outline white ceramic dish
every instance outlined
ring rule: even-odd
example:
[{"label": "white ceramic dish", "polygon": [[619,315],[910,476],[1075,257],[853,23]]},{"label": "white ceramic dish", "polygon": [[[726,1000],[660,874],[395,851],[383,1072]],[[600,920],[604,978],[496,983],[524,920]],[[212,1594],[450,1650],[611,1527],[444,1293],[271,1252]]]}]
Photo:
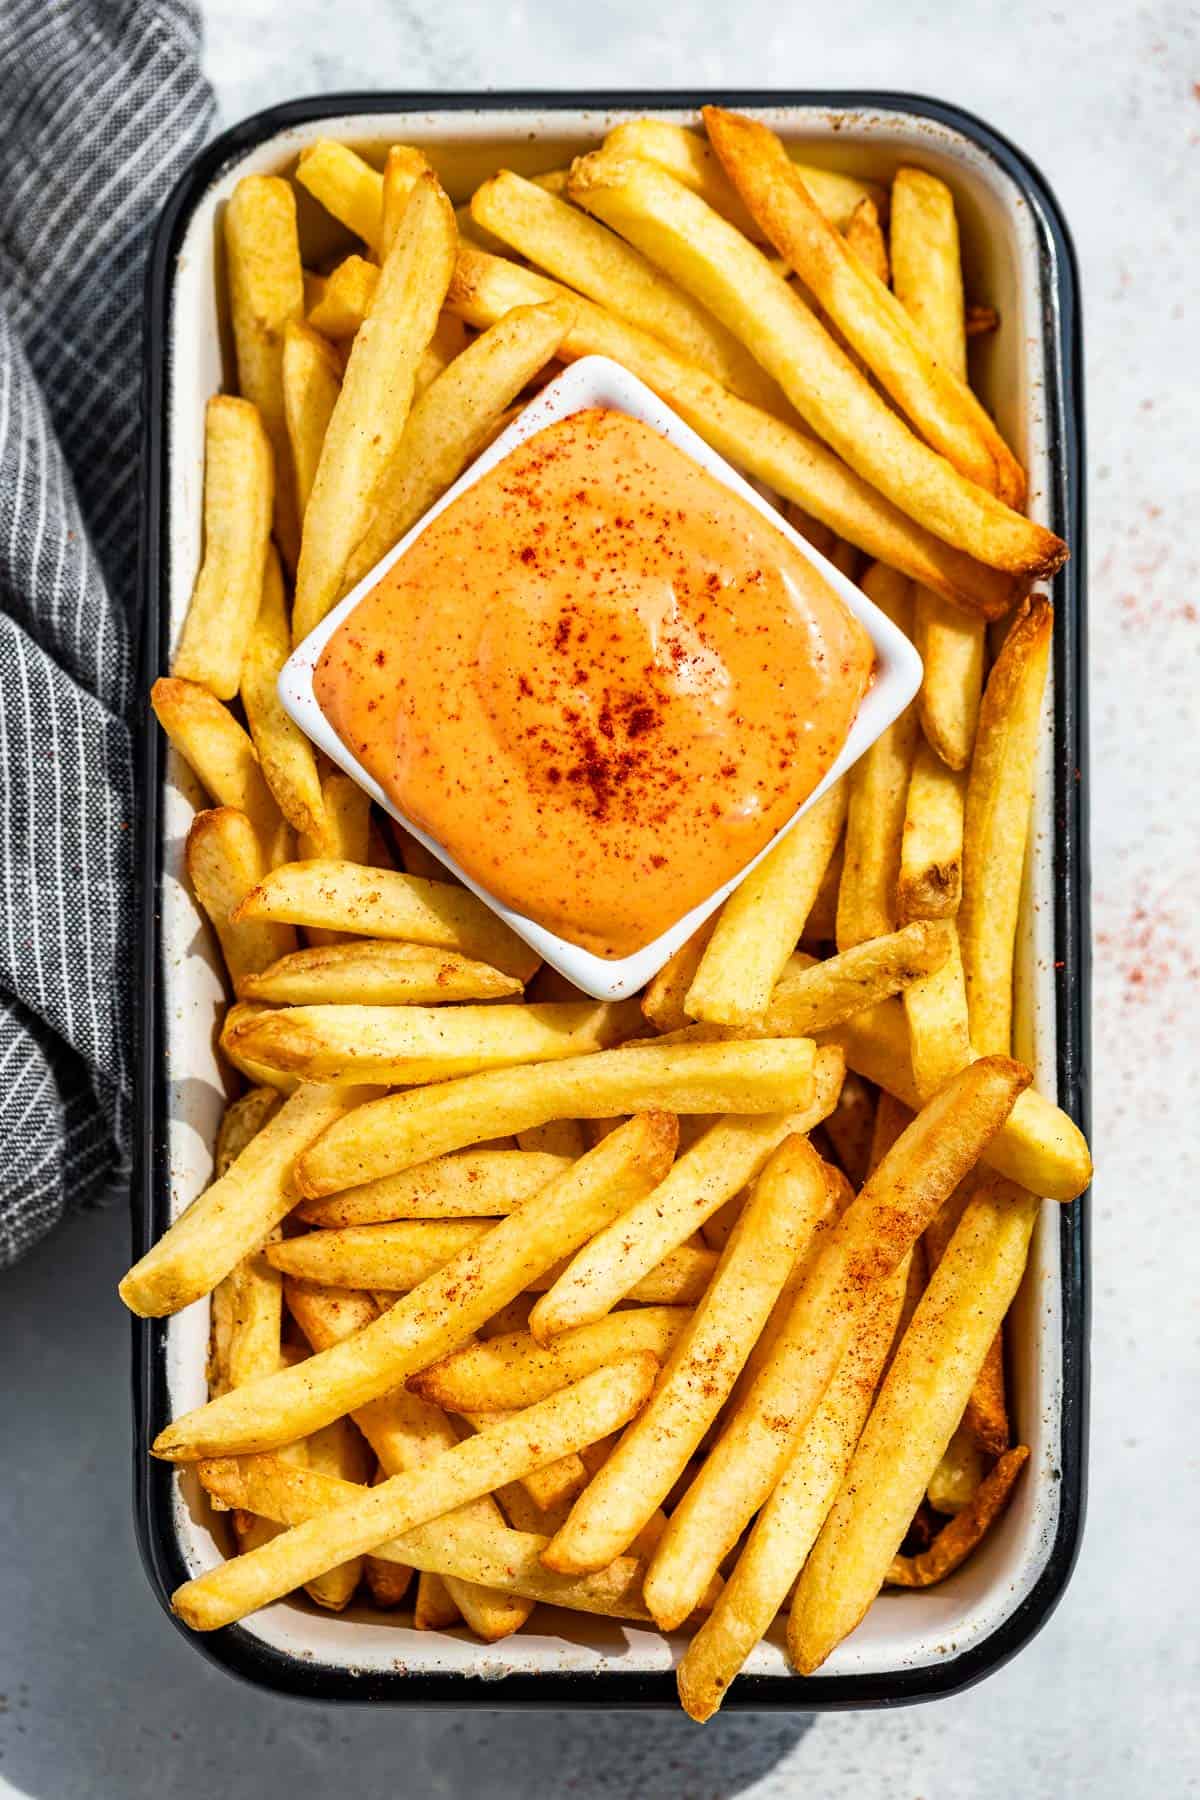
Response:
[{"label": "white ceramic dish", "polygon": [[[812,1707],[885,1703],[947,1690],[981,1674],[1018,1648],[1054,1604],[1072,1562],[1081,1504],[1085,1311],[1080,1272],[1084,1241],[1067,1213],[1045,1206],[1009,1337],[1014,1426],[1033,1456],[1006,1516],[981,1550],[947,1582],[925,1593],[886,1593],[815,1678],[790,1679],[777,1636],[759,1646],[726,1705]],[[207,161],[162,238],[154,327],[165,340],[149,389],[161,454],[151,467],[149,579],[163,582],[163,643],[149,629],[150,675],[165,665],[185,613],[200,554],[204,402],[229,373],[219,294],[218,216],[236,181],[250,171],[288,171],[302,146],[326,134],[374,150],[391,141],[417,141],[434,157],[457,200],[501,159],[533,173],[594,142],[618,119],[652,111],[692,124],[694,110],[639,98],[616,108],[550,101],[370,103],[362,112],[313,101],[238,128]],[[911,160],[947,178],[957,195],[969,292],[998,306],[1002,328],[973,352],[974,376],[1029,471],[1033,516],[1067,527],[1076,474],[1060,470],[1070,376],[1059,365],[1070,335],[1057,313],[1071,282],[1070,254],[1052,201],[1017,155],[976,123],[925,102],[814,97],[812,104],[749,104],[812,159],[885,178]],[[294,1692],[425,1700],[471,1698],[462,1676],[494,1684],[479,1691],[484,1704],[668,1704],[679,1642],[638,1627],[540,1611],[521,1635],[490,1647],[459,1633],[415,1633],[403,1616],[327,1615],[290,1601],[267,1608],[207,1647],[227,1665]],[[199,794],[173,754],[152,775],[150,867],[158,883],[146,978],[161,997],[146,1030],[154,1061],[142,1098],[159,1134],[145,1152],[142,1186],[145,1236],[181,1210],[210,1179],[214,1139],[230,1081],[213,1048],[225,995],[209,935],[182,878],[182,843]],[[1059,1028],[1079,1034],[1086,996],[1064,1009],[1056,992],[1055,959],[1079,971],[1081,899],[1055,880],[1055,696],[1047,696],[1018,964],[1018,1045],[1045,1091],[1076,1103],[1080,1047],[1060,1052]],[[144,1551],[159,1589],[215,1563],[226,1541],[191,1474],[148,1463],[139,1468],[139,1521]],[[171,1320],[138,1324],[141,1436],[204,1399],[208,1306],[202,1301]],[[1076,724],[1063,739],[1059,696],[1059,755],[1079,760]],[[303,230],[329,229],[305,208]],[[1069,787],[1059,785],[1059,809],[1071,806]],[[1071,862],[1072,885],[1087,874]]]},{"label": "white ceramic dish", "polygon": [[[769,502],[639,380],[611,359],[592,355],[573,364],[546,386],[368,575],[355,586],[295,651],[279,678],[279,697],[298,725],[333,760],[489,906],[544,960],[592,997],[616,1000],[638,992],[817,800],[864,753],[915,696],[921,680],[922,663],[911,643],[862,592],[804,539]],[[652,426],[761,513],[833,587],[870,636],[876,657],[876,677],[864,698],[844,746],[825,778],[777,835],[744,868],[637,952],[620,959],[603,959],[507,906],[479,884],[439,843],[396,806],[335,731],[316,700],[313,675],[329,638],[424,530],[442,512],[522,442],[554,422],[589,407],[609,407]]]}]

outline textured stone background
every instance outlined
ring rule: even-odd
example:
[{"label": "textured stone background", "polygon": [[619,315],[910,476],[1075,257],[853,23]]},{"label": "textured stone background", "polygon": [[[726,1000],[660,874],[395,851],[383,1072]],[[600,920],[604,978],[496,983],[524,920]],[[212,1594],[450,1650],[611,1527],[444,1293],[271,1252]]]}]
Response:
[{"label": "textured stone background", "polygon": [[208,1800],[208,1796],[477,1795],[496,1800],[563,1794],[620,1799],[816,1796],[833,1800],[1008,1800],[1008,1796],[1180,1796],[1200,1789],[1195,1527],[1197,1368],[1196,1260],[1197,892],[1200,888],[1196,414],[1197,173],[1200,160],[1200,16],[1191,4],[924,3],[778,7],[763,0],[568,4],[551,0],[336,0],[209,0],[207,61],[227,123],[269,102],[336,87],[875,86],[938,94],[978,112],[1030,152],[1059,194],[1081,253],[1086,305],[1090,455],[1096,1111],[1093,1454],[1089,1524],[1079,1569],[1064,1603],[1032,1648],[980,1688],[929,1709],[806,1720],[730,1717],[700,1731],[678,1718],[335,1712],[258,1696],[207,1666],[158,1614],[138,1569],[129,1526],[125,1324],[113,1295],[127,1235],[119,1212],[83,1221],[2,1283],[0,1576],[0,1791],[59,1800]]}]

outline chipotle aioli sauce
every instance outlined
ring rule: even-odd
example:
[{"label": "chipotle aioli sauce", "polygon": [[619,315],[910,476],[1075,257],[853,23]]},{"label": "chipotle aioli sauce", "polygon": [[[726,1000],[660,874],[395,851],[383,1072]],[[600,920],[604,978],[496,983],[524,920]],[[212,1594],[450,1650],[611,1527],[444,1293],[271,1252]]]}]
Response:
[{"label": "chipotle aioli sauce", "polygon": [[873,651],[865,630],[810,564],[763,516],[652,428],[620,412],[597,408],[579,412],[529,437],[436,518],[333,634],[314,673],[317,700],[337,733],[398,806],[496,898],[599,956],[622,957],[646,945],[754,857],[806,799],[840,752],[872,675]]}]

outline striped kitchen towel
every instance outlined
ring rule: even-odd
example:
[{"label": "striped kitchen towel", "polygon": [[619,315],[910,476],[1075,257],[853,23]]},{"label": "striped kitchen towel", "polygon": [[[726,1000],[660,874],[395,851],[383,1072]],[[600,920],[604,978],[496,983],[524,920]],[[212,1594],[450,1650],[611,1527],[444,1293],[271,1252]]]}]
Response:
[{"label": "striped kitchen towel", "polygon": [[0,1266],[14,1261],[68,1211],[97,1201],[128,1167],[133,983],[133,783],[130,739],[135,621],[142,278],[148,237],[162,200],[209,130],[213,102],[199,68],[199,17],[187,0],[0,0]]}]

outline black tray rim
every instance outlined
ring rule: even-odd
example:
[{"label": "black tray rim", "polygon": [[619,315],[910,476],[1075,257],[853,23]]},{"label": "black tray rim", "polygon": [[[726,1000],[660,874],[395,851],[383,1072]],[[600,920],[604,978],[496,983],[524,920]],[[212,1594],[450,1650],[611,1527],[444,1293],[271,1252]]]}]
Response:
[{"label": "black tray rim", "polygon": [[[1082,328],[1077,259],[1062,208],[1036,164],[1011,141],[971,112],[936,98],[895,90],[589,90],[335,92],[299,98],[260,111],[228,127],[199,152],[164,203],[147,259],[142,383],[143,443],[139,541],[140,669],[144,687],[159,673],[165,584],[168,448],[165,415],[169,354],[166,327],[176,257],[194,207],[224,168],[279,132],[334,116],[399,112],[693,110],[708,102],[734,108],[801,107],[854,115],[908,114],[960,133],[1013,180],[1031,209],[1043,280],[1051,527],[1072,544],[1072,557],[1055,578],[1055,913],[1059,1102],[1086,1133],[1090,1131],[1090,861],[1087,794],[1086,569]],[[254,1685],[307,1700],[495,1710],[676,1710],[674,1670],[516,1673],[484,1686],[467,1673],[405,1669],[354,1671],[279,1652],[237,1625],[202,1637],[185,1630],[170,1611],[169,1595],[188,1575],[173,1528],[172,1466],[150,1458],[149,1445],[166,1419],[166,1321],[132,1319],[133,1499],[137,1544],[155,1598],[191,1644],[213,1664]],[[1078,1558],[1086,1503],[1089,1394],[1089,1195],[1060,1210],[1063,1304],[1060,1512],[1046,1565],[1030,1592],[994,1631],[934,1665],[813,1680],[742,1674],[725,1699],[723,1711],[818,1713],[916,1704],[963,1691],[1001,1668],[1041,1630],[1061,1599]],[[167,1219],[166,1091],[159,956],[161,864],[159,828],[166,753],[162,737],[143,719],[138,732],[139,990],[135,1007],[138,1042],[131,1211],[133,1257],[143,1255]]]}]

